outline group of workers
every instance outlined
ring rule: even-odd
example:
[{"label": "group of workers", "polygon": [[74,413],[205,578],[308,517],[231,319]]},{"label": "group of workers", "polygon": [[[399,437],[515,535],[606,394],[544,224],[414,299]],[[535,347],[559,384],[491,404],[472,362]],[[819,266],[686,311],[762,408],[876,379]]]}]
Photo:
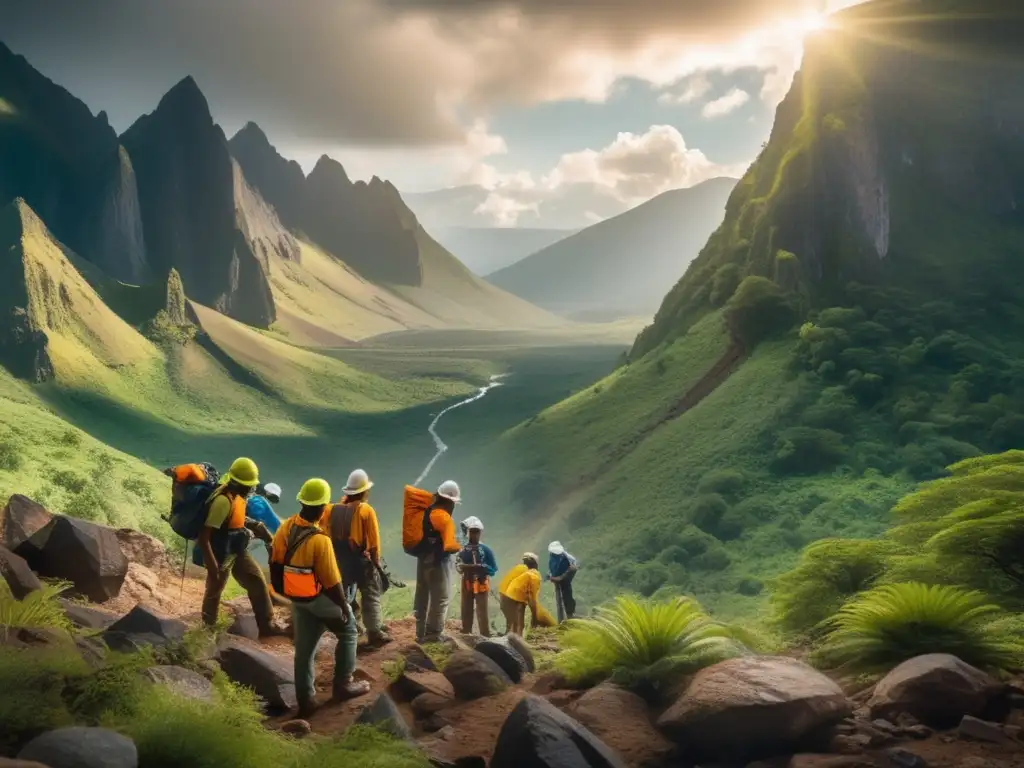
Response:
[{"label": "group of workers", "polygon": [[[365,629],[368,645],[379,646],[392,641],[382,620],[381,601],[385,579],[377,514],[367,499],[374,484],[363,469],[352,470],[338,503],[333,503],[330,484],[321,478],[307,479],[296,496],[300,511],[282,522],[269,505],[280,503],[282,490],[274,483],[260,484],[258,467],[248,458],[238,458],[210,497],[204,526],[195,545],[193,560],[207,569],[202,618],[209,626],[216,622],[220,600],[231,574],[247,592],[262,637],[285,632],[273,617],[273,600],[283,598],[291,605],[295,655],[295,684],[301,717],[316,710],[314,659],[324,631],[337,636],[332,698],[339,701],[367,693],[370,684],[354,679],[358,635]],[[464,520],[458,537],[453,514],[462,497],[458,484],[448,480],[440,485],[424,514],[422,527],[429,544],[418,553],[414,605],[417,643],[442,641],[450,597],[452,565],[461,576],[463,632],[471,633],[475,618],[482,636],[491,636],[488,604],[498,567],[493,551],[482,543],[484,525],[475,515]],[[497,595],[508,632],[524,634],[527,608],[537,621],[541,583],[538,557],[529,551],[501,580]],[[549,544],[548,578],[554,585],[559,622],[576,614],[571,583],[578,565],[558,541]],[[265,542],[269,551],[271,586],[248,547],[254,538]],[[174,479],[181,468],[170,468],[165,472]],[[358,606],[362,629],[352,606]]]}]

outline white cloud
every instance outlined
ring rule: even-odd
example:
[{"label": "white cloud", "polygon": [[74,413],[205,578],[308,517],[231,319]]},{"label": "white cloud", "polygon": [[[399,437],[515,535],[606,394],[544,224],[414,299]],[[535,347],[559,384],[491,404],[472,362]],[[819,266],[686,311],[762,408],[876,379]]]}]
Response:
[{"label": "white cloud", "polygon": [[704,97],[711,91],[712,85],[706,73],[699,73],[685,79],[683,89],[677,93],[667,91],[659,95],[658,102],[662,104],[690,104]]},{"label": "white cloud", "polygon": [[731,114],[750,101],[750,95],[747,91],[734,87],[721,97],[705,104],[702,110],[702,116],[706,119],[713,119],[725,116]]},{"label": "white cloud", "polygon": [[[487,189],[486,196],[473,211],[480,225],[513,226],[519,225],[576,228],[615,215],[670,189],[688,187],[717,176],[740,176],[745,169],[743,165],[722,165],[711,161],[700,149],[690,148],[675,126],[653,125],[643,134],[623,132],[602,149],[585,149],[563,155],[550,171],[537,177],[525,172],[503,174],[483,161],[463,178],[467,181],[472,180]],[[493,140],[487,145],[493,148],[504,147],[504,143]]]}]

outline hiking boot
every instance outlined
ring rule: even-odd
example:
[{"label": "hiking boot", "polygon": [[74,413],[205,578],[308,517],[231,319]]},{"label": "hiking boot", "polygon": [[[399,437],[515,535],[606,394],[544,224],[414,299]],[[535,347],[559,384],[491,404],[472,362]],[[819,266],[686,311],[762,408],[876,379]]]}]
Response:
[{"label": "hiking boot", "polygon": [[322,705],[315,698],[309,700],[300,702],[298,708],[297,715],[297,719],[308,720],[319,710]]},{"label": "hiking boot", "polygon": [[333,691],[332,700],[339,702],[358,697],[369,693],[370,689],[370,683],[366,681],[358,681],[351,678],[349,681],[335,686]]},{"label": "hiking boot", "polygon": [[367,645],[373,647],[380,647],[392,642],[393,638],[383,630],[379,632],[368,635]]}]

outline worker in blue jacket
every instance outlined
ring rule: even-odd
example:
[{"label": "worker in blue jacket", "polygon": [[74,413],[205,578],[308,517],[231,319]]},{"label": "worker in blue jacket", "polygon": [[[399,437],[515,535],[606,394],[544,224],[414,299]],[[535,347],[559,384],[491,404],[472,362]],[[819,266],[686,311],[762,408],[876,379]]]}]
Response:
[{"label": "worker in blue jacket", "polygon": [[578,567],[576,559],[566,551],[560,542],[554,541],[548,546],[549,556],[549,569],[548,580],[555,584],[557,618],[560,623],[566,619],[571,619],[575,617],[576,603],[573,595],[572,582]]}]

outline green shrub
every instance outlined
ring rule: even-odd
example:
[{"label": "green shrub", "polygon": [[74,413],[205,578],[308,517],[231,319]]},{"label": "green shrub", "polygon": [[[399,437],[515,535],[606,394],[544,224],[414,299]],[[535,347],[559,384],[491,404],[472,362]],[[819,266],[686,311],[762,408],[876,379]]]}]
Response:
[{"label": "green shrub", "polygon": [[731,332],[748,350],[752,350],[759,342],[791,327],[796,319],[795,309],[788,296],[772,281],[760,276],[748,276],[741,282],[733,295],[726,304],[726,319]]},{"label": "green shrub", "polygon": [[733,263],[729,263],[717,268],[712,279],[712,286],[709,300],[712,306],[719,307],[725,304],[733,295],[740,282],[741,274],[739,266]]},{"label": "green shrub", "polygon": [[776,471],[791,474],[814,474],[833,468],[844,460],[846,453],[842,435],[831,430],[816,429],[807,427],[796,427],[783,431],[776,444],[773,467]]},{"label": "green shrub", "polygon": [[324,768],[328,766],[344,766],[348,768],[430,768],[431,762],[423,753],[413,745],[395,739],[375,728],[368,726],[355,725],[349,728],[340,739],[325,740],[314,744],[311,753],[293,766],[297,768]]},{"label": "green shrub", "polygon": [[714,535],[718,528],[723,515],[728,511],[729,507],[725,499],[719,494],[713,493],[699,496],[695,499],[691,512],[691,523],[702,531]]},{"label": "green shrub", "polygon": [[588,684],[607,679],[646,694],[667,690],[678,682],[680,677],[722,660],[743,654],[745,650],[729,627],[711,619],[696,602],[688,598],[677,598],[660,602],[620,595],[610,603],[596,609],[593,618],[570,620],[562,636],[562,650],[555,659],[555,667],[573,683]]},{"label": "green shrub", "polygon": [[22,449],[20,444],[16,441],[8,439],[0,442],[0,470],[4,470],[13,472],[19,470],[22,465]]},{"label": "green shrub", "polygon": [[995,624],[996,619],[1006,619],[1006,614],[981,593],[950,586],[902,583],[877,587],[859,595],[841,608],[828,622],[829,631],[822,646],[815,654],[815,661],[824,666],[859,673],[884,671],[910,658],[929,653],[953,654],[970,665],[994,672],[1019,670],[1024,659],[1024,640],[1005,624]]},{"label": "green shrub", "polygon": [[717,469],[708,472],[702,477],[697,486],[698,494],[717,494],[723,497],[735,499],[741,494],[747,482],[747,477],[744,472],[734,469]]},{"label": "green shrub", "polygon": [[83,492],[88,485],[88,479],[69,470],[56,470],[51,475],[51,479],[54,484],[72,494],[78,494]]},{"label": "green shrub", "polygon": [[73,648],[21,649],[0,645],[0,707],[0,754],[8,754],[35,736],[47,731],[75,724],[74,720],[63,698],[65,680],[70,677],[87,675],[89,670],[86,664]]},{"label": "green shrub", "polygon": [[62,445],[69,447],[77,447],[81,445],[82,441],[82,433],[78,430],[73,428],[69,428],[60,434],[59,443]]}]

